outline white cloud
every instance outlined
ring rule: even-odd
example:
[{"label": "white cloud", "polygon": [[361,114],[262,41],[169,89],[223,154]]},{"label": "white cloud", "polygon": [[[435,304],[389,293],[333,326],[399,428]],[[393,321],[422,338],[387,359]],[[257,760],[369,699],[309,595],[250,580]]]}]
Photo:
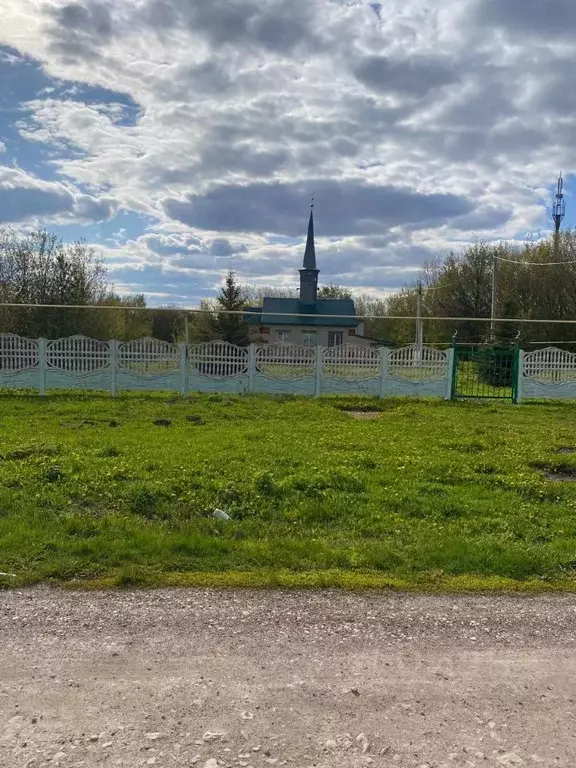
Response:
[{"label": "white cloud", "polygon": [[56,222],[76,222],[85,223],[105,220],[112,216],[117,206],[116,201],[109,197],[98,198],[78,192],[74,187],[58,182],[51,182],[43,180],[16,167],[0,166],[0,224],[19,222],[36,222],[47,217]]}]

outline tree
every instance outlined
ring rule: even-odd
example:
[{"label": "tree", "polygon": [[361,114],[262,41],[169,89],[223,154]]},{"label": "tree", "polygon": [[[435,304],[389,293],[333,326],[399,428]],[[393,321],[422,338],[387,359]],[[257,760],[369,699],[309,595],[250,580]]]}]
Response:
[{"label": "tree", "polygon": [[322,300],[325,299],[352,299],[353,297],[352,292],[348,289],[338,285],[330,283],[329,285],[322,286],[318,292],[318,299]]},{"label": "tree", "polygon": [[[119,297],[108,285],[105,267],[93,248],[83,241],[67,244],[42,229],[22,236],[13,229],[0,229],[0,304],[60,305],[54,308],[36,307],[0,307],[0,331],[31,337],[57,338],[77,334],[82,334],[102,339],[133,337],[146,334],[149,322],[145,312],[111,311],[104,306],[146,306],[143,295]],[[97,306],[103,309],[85,309],[84,306]]]},{"label": "tree", "polygon": [[191,344],[196,344],[208,341],[215,340],[219,338],[216,326],[216,301],[203,299],[200,303],[199,312],[190,312],[188,319],[188,339]]},{"label": "tree", "polygon": [[213,320],[213,325],[217,338],[239,346],[247,346],[249,342],[248,326],[242,314],[231,314],[243,311],[246,306],[245,296],[241,286],[236,282],[235,273],[229,270],[224,283],[216,300],[217,307]]},{"label": "tree", "polygon": [[154,338],[165,341],[172,344],[176,343],[185,336],[185,330],[186,316],[184,312],[178,312],[176,306],[172,305],[159,308],[151,312],[151,334]]},{"label": "tree", "polygon": [[254,285],[242,285],[242,292],[247,304],[255,306],[262,306],[264,297],[287,298],[299,298],[299,289],[296,287],[285,286],[281,287],[269,285],[256,286]]},{"label": "tree", "polygon": [[[73,333],[79,333],[99,339],[104,340],[116,339],[121,340],[127,340],[151,336],[151,318],[149,312],[145,309],[146,303],[143,294],[129,294],[121,296],[110,290],[100,301],[94,303],[94,309],[83,310],[86,316],[86,321],[79,326]],[[134,308],[136,309],[116,309],[126,307]],[[70,312],[65,309],[61,312]]]},{"label": "tree", "polygon": [[[492,276],[495,268],[495,314],[497,318],[550,320],[550,323],[531,324],[507,322],[495,322],[493,339],[489,322],[473,320],[426,321],[427,340],[449,343],[454,330],[458,330],[458,341],[509,346],[521,331],[520,341],[551,342],[575,341],[572,326],[557,324],[553,320],[576,319],[576,230],[567,230],[561,234],[557,247],[553,238],[520,245],[479,241],[467,247],[461,253],[451,253],[426,264],[418,279],[424,284],[423,316],[490,319],[492,300]],[[413,284],[390,296],[387,301],[388,315],[415,315],[417,286]],[[408,342],[414,335],[414,321],[392,321],[394,337]]]}]

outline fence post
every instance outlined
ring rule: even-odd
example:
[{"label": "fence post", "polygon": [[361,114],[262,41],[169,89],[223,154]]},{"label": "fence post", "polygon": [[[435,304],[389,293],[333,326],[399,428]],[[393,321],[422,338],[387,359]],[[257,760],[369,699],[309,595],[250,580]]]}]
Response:
[{"label": "fence post", "polygon": [[117,371],[118,367],[117,362],[118,354],[118,341],[113,339],[109,341],[110,358],[111,378],[111,383],[110,388],[111,392],[111,396],[114,397],[117,395]]},{"label": "fence post", "polygon": [[315,348],[315,391],[314,396],[318,397],[322,394],[323,378],[323,354],[322,356],[323,347],[317,345]]},{"label": "fence post", "polygon": [[447,352],[448,361],[446,377],[446,389],[445,400],[451,400],[453,393],[454,372],[455,360],[455,350],[452,346]]},{"label": "fence post", "polygon": [[387,396],[388,372],[390,350],[386,347],[381,347],[380,352],[380,384],[379,397],[383,398]]},{"label": "fence post", "polygon": [[179,360],[180,382],[180,393],[183,398],[187,395],[187,342],[179,342],[179,350],[180,356]]},{"label": "fence post", "polygon": [[39,338],[38,341],[39,386],[39,393],[42,397],[46,395],[46,383],[47,361],[47,340],[44,338]]},{"label": "fence post", "polygon": [[516,372],[515,392],[514,401],[517,405],[521,403],[523,395],[523,379],[524,363],[525,351],[519,348],[516,352]]},{"label": "fence post", "polygon": [[256,344],[252,342],[249,344],[248,351],[248,373],[249,377],[248,382],[248,393],[253,393],[255,388],[256,364]]}]

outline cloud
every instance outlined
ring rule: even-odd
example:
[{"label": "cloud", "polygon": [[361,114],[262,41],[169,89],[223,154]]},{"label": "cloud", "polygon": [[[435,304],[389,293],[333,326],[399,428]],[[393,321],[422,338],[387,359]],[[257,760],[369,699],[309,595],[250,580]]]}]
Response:
[{"label": "cloud", "polygon": [[74,236],[86,232],[100,242],[114,243],[115,213],[127,231],[105,255],[113,270],[158,294],[165,284],[185,282],[187,292],[211,291],[229,265],[251,281],[296,283],[306,227],[308,199],[315,190],[318,249],[323,279],[387,289],[413,273],[424,258],[463,246],[479,233],[488,238],[512,238],[547,225],[550,185],[560,166],[566,172],[568,193],[576,166],[576,147],[573,142],[576,83],[576,54],[570,43],[576,30],[576,8],[572,1],[498,0],[391,0],[385,4],[356,0],[130,0],[3,0],[0,59],[8,86],[0,91],[0,135],[24,175],[11,181],[10,216],[51,225],[75,222]]},{"label": "cloud", "polygon": [[246,253],[248,249],[245,244],[234,244],[225,238],[220,237],[212,240],[209,246],[210,253],[217,257],[224,258],[232,256],[233,254],[242,253]]},{"label": "cloud", "polygon": [[495,230],[506,224],[511,219],[511,212],[505,209],[491,208],[485,208],[470,213],[466,215],[456,217],[451,223],[454,228],[469,231],[478,231]]},{"label": "cloud", "polygon": [[41,222],[46,219],[73,220],[83,222],[93,222],[102,221],[111,217],[117,208],[117,202],[111,198],[97,198],[81,193],[58,182],[48,182],[28,174],[20,169],[0,165],[0,224],[31,221]]},{"label": "cloud", "polygon": [[41,185],[37,184],[22,186],[15,186],[5,173],[0,168],[0,224],[18,222],[36,218],[72,212],[74,204],[74,197],[59,185]]},{"label": "cloud", "polygon": [[406,189],[387,186],[371,186],[355,182],[344,183],[315,180],[307,184],[308,189],[299,184],[288,185],[257,183],[246,187],[228,186],[217,187],[202,195],[192,195],[184,200],[168,198],[163,201],[163,207],[167,215],[184,223],[201,229],[244,232],[285,234],[298,237],[304,232],[306,225],[304,204],[309,190],[314,189],[322,212],[321,218],[317,216],[321,230],[326,235],[360,234],[387,230],[391,227],[409,223],[425,224],[444,221],[451,217],[469,213],[471,204],[463,197],[446,194],[422,194]]},{"label": "cloud", "polygon": [[187,252],[202,252],[203,243],[201,239],[193,236],[176,236],[178,235],[165,236],[157,234],[150,234],[140,238],[140,242],[144,243],[150,251],[159,256],[181,256]]},{"label": "cloud", "polygon": [[74,216],[80,219],[93,222],[97,222],[107,220],[114,216],[118,208],[118,203],[114,198],[106,197],[96,198],[90,195],[81,194],[76,196],[74,208]]},{"label": "cloud", "polygon": [[184,27],[193,33],[202,35],[212,46],[248,47],[262,47],[284,55],[311,45],[318,40],[310,29],[312,16],[306,3],[296,2],[289,5],[279,0],[259,2],[248,0],[155,0],[145,5],[144,18],[157,30],[167,30]]},{"label": "cloud", "polygon": [[511,36],[523,38],[524,44],[527,44],[526,36],[544,39],[565,39],[572,40],[576,29],[576,7],[572,0],[549,0],[545,3],[541,0],[477,0],[475,20],[482,24],[499,27],[507,31]]},{"label": "cloud", "polygon": [[365,57],[354,69],[355,75],[362,83],[382,93],[393,94],[415,98],[421,98],[428,94],[432,89],[454,82],[458,77],[458,73],[453,63],[445,63],[435,58],[413,57],[395,61],[385,55]]},{"label": "cloud", "polygon": [[110,5],[100,0],[96,2],[76,2],[54,7],[47,7],[47,13],[52,22],[49,27],[49,32],[51,36],[51,46],[69,59],[84,57],[92,59],[100,58],[103,45],[111,40],[114,26]]},{"label": "cloud", "polygon": [[[247,253],[247,246],[243,243],[232,243],[229,239],[221,237],[205,240],[191,234],[171,235],[164,235],[153,233],[141,237],[138,242],[143,243],[149,251],[158,256],[175,258],[182,263],[189,258],[203,255],[208,257],[227,258],[237,254]],[[208,259],[208,263],[213,264],[213,259]],[[201,264],[201,259],[197,262]]]}]

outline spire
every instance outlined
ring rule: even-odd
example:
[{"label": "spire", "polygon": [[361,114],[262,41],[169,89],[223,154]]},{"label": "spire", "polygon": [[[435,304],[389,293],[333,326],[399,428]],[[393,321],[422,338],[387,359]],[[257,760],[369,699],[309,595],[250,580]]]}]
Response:
[{"label": "spire", "polygon": [[319,271],[316,266],[316,261],[314,237],[314,226],[313,217],[314,197],[312,197],[310,209],[307,238],[302,268],[300,270],[300,302],[307,304],[312,304],[317,301],[318,283],[318,277]]},{"label": "spire", "polygon": [[306,245],[303,263],[303,268],[316,270],[316,261],[314,237],[313,206],[314,208],[314,197],[312,197],[310,208],[310,213]]}]

